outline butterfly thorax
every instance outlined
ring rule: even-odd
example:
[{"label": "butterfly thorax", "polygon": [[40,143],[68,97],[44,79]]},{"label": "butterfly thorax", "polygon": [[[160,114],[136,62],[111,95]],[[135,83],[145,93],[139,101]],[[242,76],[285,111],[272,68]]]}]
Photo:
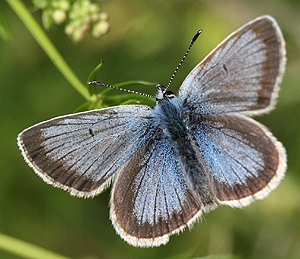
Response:
[{"label": "butterfly thorax", "polygon": [[158,88],[158,92],[156,96],[156,106],[154,109],[154,122],[157,126],[163,130],[164,134],[174,140],[184,138],[186,134],[186,127],[184,124],[182,112],[182,105],[179,101],[175,94],[159,83],[156,87]]}]

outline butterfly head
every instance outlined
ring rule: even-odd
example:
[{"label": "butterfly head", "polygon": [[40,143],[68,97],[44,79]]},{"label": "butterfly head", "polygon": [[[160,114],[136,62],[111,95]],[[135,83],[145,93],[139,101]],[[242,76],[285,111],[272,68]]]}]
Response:
[{"label": "butterfly head", "polygon": [[157,84],[156,86],[157,88],[156,101],[159,102],[165,99],[169,99],[174,98],[176,97],[174,93],[173,92],[168,90],[168,88],[161,84]]}]

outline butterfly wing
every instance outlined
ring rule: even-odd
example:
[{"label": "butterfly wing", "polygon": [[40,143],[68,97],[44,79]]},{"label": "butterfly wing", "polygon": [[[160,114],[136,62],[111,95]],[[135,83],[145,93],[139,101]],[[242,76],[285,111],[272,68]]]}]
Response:
[{"label": "butterfly wing", "polygon": [[262,16],[250,22],[231,34],[221,43],[200,63],[195,67],[187,77],[179,90],[178,96],[184,104],[190,110],[198,114],[213,114],[233,112],[246,112],[249,114],[263,113],[270,110],[274,106],[285,66],[285,43],[281,32],[275,20],[269,16]]},{"label": "butterfly wing", "polygon": [[27,162],[44,181],[53,185],[69,191],[73,195],[88,197],[98,194],[110,184],[113,175],[132,154],[150,137],[148,129],[153,117],[153,108],[149,106],[136,106],[128,105],[108,108],[58,117],[38,124],[23,131],[18,137],[18,143],[24,157]]},{"label": "butterfly wing", "polygon": [[170,235],[178,232],[187,226],[190,226],[196,219],[200,217],[203,211],[207,212],[214,208],[214,203],[207,204],[203,204],[188,185],[183,172],[184,168],[173,149],[171,140],[168,138],[161,138],[155,135],[142,149],[133,156],[124,167],[118,176],[113,187],[111,201],[111,219],[114,226],[121,237],[131,245],[144,247],[157,246],[167,243]]},{"label": "butterfly wing", "polygon": [[281,143],[262,125],[250,118],[240,115],[235,114],[227,115],[212,115],[194,116],[192,121],[190,122],[193,128],[193,134],[197,145],[208,167],[213,178],[212,184],[212,188],[216,197],[220,204],[225,204],[234,207],[246,206],[253,201],[257,199],[262,199],[278,186],[285,173],[286,167],[286,155],[285,150]]}]

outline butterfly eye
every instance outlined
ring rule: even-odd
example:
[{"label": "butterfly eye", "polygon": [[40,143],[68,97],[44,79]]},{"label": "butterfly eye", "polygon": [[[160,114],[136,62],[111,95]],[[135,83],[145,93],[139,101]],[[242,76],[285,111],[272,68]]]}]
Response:
[{"label": "butterfly eye", "polygon": [[176,97],[174,93],[171,91],[166,91],[164,94],[164,98],[170,98],[168,99],[175,98]]},{"label": "butterfly eye", "polygon": [[163,99],[167,88],[161,84],[158,84],[156,85],[157,89],[156,101],[162,100]]}]

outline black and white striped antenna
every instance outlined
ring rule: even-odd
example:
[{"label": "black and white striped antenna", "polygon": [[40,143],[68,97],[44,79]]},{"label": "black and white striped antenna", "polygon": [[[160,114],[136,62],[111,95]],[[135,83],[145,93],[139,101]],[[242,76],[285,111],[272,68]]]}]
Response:
[{"label": "black and white striped antenna", "polygon": [[194,43],[197,39],[200,34],[201,34],[202,30],[201,28],[194,36],[190,44],[190,45],[187,50],[182,59],[179,63],[179,64],[171,77],[171,78],[166,88],[167,91],[169,87],[180,67],[187,56]]},{"label": "black and white striped antenna", "polygon": [[[183,62],[187,56],[194,43],[195,42],[202,31],[202,29],[200,29],[194,36],[187,50],[179,64],[171,77],[171,78],[166,88],[165,87],[165,91],[167,91],[176,74]],[[91,81],[87,83],[90,84],[91,84],[103,86],[111,88],[118,90],[127,92],[144,96],[153,98],[157,98],[156,97],[148,94],[142,93],[135,91],[121,88],[110,85],[97,81]]]},{"label": "black and white striped antenna", "polygon": [[148,94],[142,93],[135,91],[127,89],[125,89],[117,87],[110,85],[97,81],[91,81],[89,82],[88,83],[88,84],[92,84],[96,85],[103,86],[110,88],[112,88],[118,90],[127,92],[140,95],[148,97],[154,98],[156,97]]}]

